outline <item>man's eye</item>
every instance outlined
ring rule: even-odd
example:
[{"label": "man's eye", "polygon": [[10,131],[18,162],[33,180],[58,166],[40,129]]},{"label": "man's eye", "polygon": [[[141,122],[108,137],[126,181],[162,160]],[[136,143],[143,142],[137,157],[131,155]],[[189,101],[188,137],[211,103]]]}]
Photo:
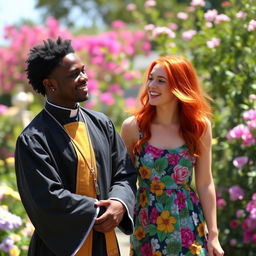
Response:
[{"label": "man's eye", "polygon": [[68,76],[71,78],[75,78],[81,73],[77,72],[76,72],[71,74]]}]

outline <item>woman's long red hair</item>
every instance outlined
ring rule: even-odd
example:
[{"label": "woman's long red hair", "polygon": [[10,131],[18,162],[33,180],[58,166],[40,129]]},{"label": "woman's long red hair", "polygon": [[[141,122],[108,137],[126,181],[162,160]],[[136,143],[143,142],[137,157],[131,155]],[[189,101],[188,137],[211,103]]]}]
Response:
[{"label": "woman's long red hair", "polygon": [[208,126],[208,121],[211,117],[211,109],[208,100],[210,99],[202,89],[200,85],[193,65],[183,56],[165,56],[153,61],[145,73],[144,84],[140,96],[141,107],[134,112],[139,128],[144,136],[135,144],[134,151],[140,152],[142,144],[149,140],[151,136],[150,126],[156,115],[156,107],[149,104],[149,98],[147,88],[147,84],[148,78],[154,66],[158,64],[162,65],[165,69],[167,73],[170,87],[170,92],[176,96],[178,100],[178,105],[180,125],[180,133],[188,147],[191,154],[195,156],[199,156],[201,147],[201,138]]}]

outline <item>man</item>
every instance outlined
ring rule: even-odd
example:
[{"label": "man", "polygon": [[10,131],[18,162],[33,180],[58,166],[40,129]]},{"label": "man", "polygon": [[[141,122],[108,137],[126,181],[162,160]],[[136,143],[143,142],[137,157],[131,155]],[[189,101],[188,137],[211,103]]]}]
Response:
[{"label": "man", "polygon": [[84,66],[79,57],[75,55],[70,40],[63,40],[59,37],[56,42],[50,39],[31,49],[27,61],[27,77],[34,90],[47,97],[45,107],[24,130],[17,140],[15,156],[15,165],[18,187],[23,204],[35,228],[31,241],[28,255],[37,256],[69,256],[73,255],[94,256],[115,256],[120,255],[114,230],[118,226],[125,234],[131,234],[133,230],[133,219],[134,197],[136,182],[136,173],[132,166],[125,147],[111,122],[104,114],[82,108],[77,104],[88,99],[88,92],[87,85],[88,79]]}]

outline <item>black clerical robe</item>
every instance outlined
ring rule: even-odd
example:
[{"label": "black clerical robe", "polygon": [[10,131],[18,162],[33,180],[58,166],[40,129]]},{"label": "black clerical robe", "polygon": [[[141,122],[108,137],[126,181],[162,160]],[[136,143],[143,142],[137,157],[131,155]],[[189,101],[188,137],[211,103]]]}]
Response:
[{"label": "black clerical robe", "polygon": [[[69,137],[45,110],[42,110],[23,131],[17,140],[15,155],[15,166],[18,188],[22,202],[35,229],[33,236],[30,243],[29,256],[69,256],[74,255],[83,243],[88,233],[92,228],[99,211],[94,205],[96,199],[76,194],[77,155]],[[136,173],[128,156],[125,146],[110,120],[104,114],[79,107],[77,113],[74,117],[70,117],[71,110],[59,108],[46,102],[45,107],[58,121],[62,125],[72,122],[87,121],[90,136],[96,159],[98,182],[100,190],[99,200],[112,198],[120,201],[126,206],[126,212],[119,226],[120,230],[130,235],[133,231],[133,212],[135,199]],[[93,256],[106,256],[105,234],[93,231]]]}]

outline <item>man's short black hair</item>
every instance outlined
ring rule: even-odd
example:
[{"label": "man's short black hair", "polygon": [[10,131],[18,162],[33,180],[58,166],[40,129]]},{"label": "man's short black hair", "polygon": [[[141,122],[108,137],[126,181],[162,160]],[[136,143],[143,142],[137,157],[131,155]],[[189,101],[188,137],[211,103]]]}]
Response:
[{"label": "man's short black hair", "polygon": [[64,40],[59,36],[56,42],[49,38],[45,41],[43,45],[38,45],[31,48],[28,57],[26,61],[27,65],[26,71],[27,73],[27,77],[29,82],[32,86],[34,90],[43,95],[46,95],[45,89],[43,84],[43,80],[48,77],[51,73],[59,64],[63,57],[70,53],[74,53],[74,50],[71,45],[71,40]]}]

